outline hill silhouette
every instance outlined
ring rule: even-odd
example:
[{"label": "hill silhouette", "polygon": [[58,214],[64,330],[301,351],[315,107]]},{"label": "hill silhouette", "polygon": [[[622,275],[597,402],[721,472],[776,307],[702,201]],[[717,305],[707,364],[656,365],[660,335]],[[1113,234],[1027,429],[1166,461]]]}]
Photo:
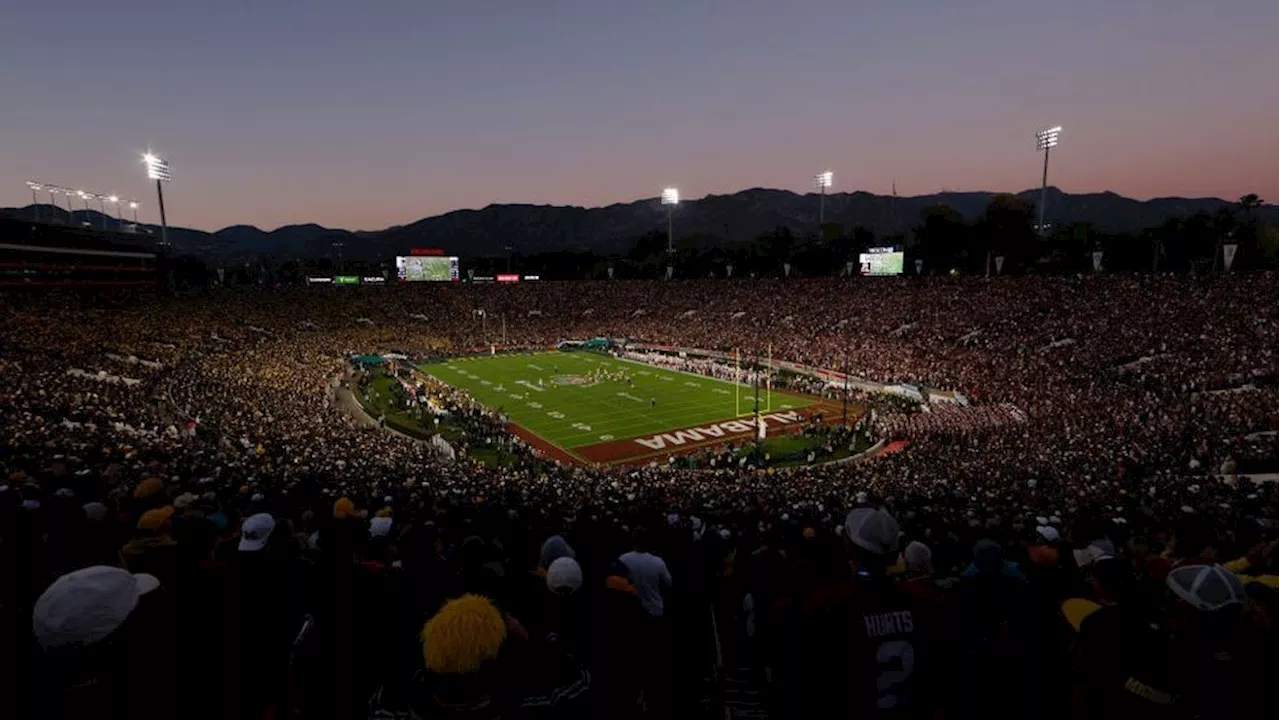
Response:
[{"label": "hill silhouette", "polygon": [[[596,208],[522,204],[490,205],[481,209],[458,210],[381,230],[356,232],[310,224],[287,225],[268,232],[250,225],[235,225],[213,232],[170,226],[168,235],[176,250],[225,264],[256,255],[303,259],[334,256],[337,242],[345,259],[381,260],[416,247],[433,247],[467,258],[505,255],[508,247],[525,254],[552,251],[588,251],[605,255],[625,252],[640,235],[665,230],[666,211],[657,197]],[[753,188],[726,195],[713,195],[681,203],[675,210],[674,228],[678,236],[700,235],[703,243],[743,242],[785,226],[800,234],[817,232],[819,201],[815,193],[799,194],[784,190]],[[1072,194],[1049,188],[1046,220],[1054,224],[1084,222],[1108,232],[1139,232],[1171,218],[1214,212],[1235,204],[1219,198],[1162,198],[1140,201],[1111,192]],[[974,191],[898,197],[859,192],[827,194],[825,218],[849,231],[862,226],[881,236],[905,235],[918,223],[922,209],[935,204],[949,205],[967,220],[980,216],[996,192]],[[12,217],[67,220],[67,210],[46,205],[3,210]],[[103,217],[96,211],[75,211],[75,221],[101,226]],[[1018,197],[1033,203],[1039,200],[1039,189],[1016,192]],[[1277,206],[1265,204],[1262,217],[1275,224]],[[145,225],[139,228],[158,237],[158,227]],[[107,218],[107,227],[114,227],[115,218]]]}]

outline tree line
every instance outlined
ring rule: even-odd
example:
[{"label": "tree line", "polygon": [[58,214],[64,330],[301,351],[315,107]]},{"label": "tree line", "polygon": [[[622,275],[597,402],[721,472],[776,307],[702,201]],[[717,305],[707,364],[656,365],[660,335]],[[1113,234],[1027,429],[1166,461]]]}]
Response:
[{"label": "tree line", "polygon": [[[1235,246],[1229,270],[1240,271],[1277,267],[1277,227],[1261,218],[1262,199],[1254,193],[1217,212],[1175,217],[1137,233],[1109,232],[1083,222],[1046,227],[1042,234],[1036,229],[1034,204],[1010,194],[994,195],[980,217],[968,221],[946,204],[927,206],[907,232],[881,235],[866,227],[826,223],[819,232],[801,233],[784,225],[745,242],[733,242],[714,234],[698,233],[675,237],[675,252],[668,253],[668,237],[662,228],[631,240],[628,251],[607,256],[589,252],[561,251],[463,259],[464,271],[483,277],[512,272],[553,280],[664,278],[670,265],[673,277],[828,276],[858,272],[858,256],[870,248],[893,246],[905,252],[904,273],[916,274],[917,260],[922,275],[1055,274],[1093,272],[1095,253],[1101,253],[1099,270],[1109,272],[1203,273],[1226,270],[1224,246]],[[329,257],[308,261],[258,258],[239,266],[223,268],[224,284],[299,283],[314,275],[389,275],[394,282],[394,261],[340,263]]]}]

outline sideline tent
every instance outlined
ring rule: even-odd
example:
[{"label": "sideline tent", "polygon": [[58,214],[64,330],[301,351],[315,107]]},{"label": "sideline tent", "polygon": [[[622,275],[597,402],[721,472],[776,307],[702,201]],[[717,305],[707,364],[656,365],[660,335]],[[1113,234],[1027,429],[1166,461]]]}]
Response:
[{"label": "sideline tent", "polygon": [[384,364],[385,362],[383,357],[376,355],[355,355],[351,358],[353,362],[361,365],[370,366],[376,366]]}]

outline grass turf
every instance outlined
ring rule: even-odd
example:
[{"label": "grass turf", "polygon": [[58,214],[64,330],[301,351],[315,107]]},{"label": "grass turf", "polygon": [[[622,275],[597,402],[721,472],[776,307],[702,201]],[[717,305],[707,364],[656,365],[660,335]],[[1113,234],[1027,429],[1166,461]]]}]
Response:
[{"label": "grass turf", "polygon": [[[489,407],[501,410],[514,422],[564,450],[751,415],[754,389],[746,385],[740,386],[740,406],[735,413],[735,388],[732,382],[665,369],[588,352],[541,352],[451,359],[421,366],[422,370],[447,383],[467,390],[475,399]],[[774,390],[771,405],[761,409],[773,411],[802,408],[815,404],[817,399]],[[573,384],[598,369],[630,375],[633,384],[620,380],[603,380],[586,384]],[[765,392],[762,388],[760,401],[764,406]]]}]

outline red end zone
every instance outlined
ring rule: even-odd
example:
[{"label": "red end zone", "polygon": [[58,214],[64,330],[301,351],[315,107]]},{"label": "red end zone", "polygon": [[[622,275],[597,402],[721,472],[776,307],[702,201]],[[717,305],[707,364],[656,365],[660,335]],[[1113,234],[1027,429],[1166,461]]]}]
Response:
[{"label": "red end zone", "polygon": [[[642,436],[573,448],[572,453],[592,463],[613,464],[646,461],[654,458],[690,452],[712,446],[755,438],[757,431],[752,418],[727,420]],[[800,431],[813,413],[829,409],[820,405],[809,408],[768,413],[762,415],[769,436]],[[824,412],[824,417],[830,417],[829,413]]]}]

